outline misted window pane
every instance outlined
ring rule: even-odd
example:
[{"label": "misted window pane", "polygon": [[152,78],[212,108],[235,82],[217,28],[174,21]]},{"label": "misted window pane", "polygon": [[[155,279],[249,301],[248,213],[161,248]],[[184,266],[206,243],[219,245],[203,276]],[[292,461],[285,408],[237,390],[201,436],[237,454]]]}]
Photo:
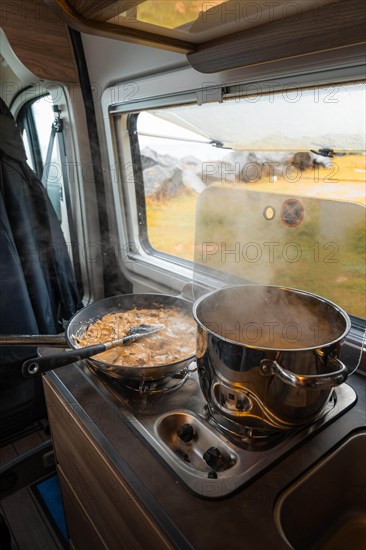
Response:
[{"label": "misted window pane", "polygon": [[365,86],[361,84],[310,90],[293,90],[285,93],[246,97],[237,96],[226,102],[168,108],[140,113],[137,126],[146,203],[147,231],[150,244],[155,250],[189,260],[215,273],[224,274],[228,281],[242,280],[268,284],[286,285],[311,291],[333,300],[353,314],[365,317],[364,287],[365,271]]}]

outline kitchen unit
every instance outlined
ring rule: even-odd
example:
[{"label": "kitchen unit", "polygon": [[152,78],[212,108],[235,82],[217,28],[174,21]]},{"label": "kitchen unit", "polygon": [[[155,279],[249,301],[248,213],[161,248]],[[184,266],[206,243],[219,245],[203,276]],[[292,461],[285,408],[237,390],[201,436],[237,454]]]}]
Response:
[{"label": "kitchen unit", "polygon": [[[306,548],[315,543],[330,543],[329,548],[337,548],[337,542],[345,533],[354,548],[360,548],[366,510],[365,495],[365,474],[359,465],[364,462],[366,425],[365,410],[365,378],[361,372],[354,374],[336,390],[336,402],[324,413],[327,418],[297,430],[274,443],[254,449],[240,449],[226,438],[205,415],[204,399],[200,395],[195,371],[189,373],[183,385],[167,393],[152,388],[152,394],[134,389],[122,390],[86,365],[80,363],[64,367],[43,376],[49,417],[70,537],[76,548],[90,548],[91,541],[100,540],[100,547],[115,548],[231,548],[287,548],[303,540]],[[207,445],[225,451],[241,465],[239,473],[236,465],[218,466],[202,458],[200,450],[185,457],[171,442],[180,440],[183,446],[189,445],[176,436],[161,428],[166,405],[176,414],[185,413],[184,420],[196,418],[196,442],[202,437]],[[300,481],[305,472],[310,476],[309,488],[314,494],[307,494],[307,481],[300,484],[311,503],[310,508],[296,506],[296,493],[292,493],[294,483]],[[334,452],[345,442],[350,449],[348,461],[333,465]],[[304,532],[298,540],[291,530],[291,524]],[[318,468],[319,472],[315,487],[310,474]],[[352,452],[353,436],[357,436],[357,448]],[[321,517],[320,523],[309,521],[312,516]],[[195,402],[197,413],[188,409]],[[327,458],[326,468],[320,469]],[[180,428],[173,422],[173,429]]]}]

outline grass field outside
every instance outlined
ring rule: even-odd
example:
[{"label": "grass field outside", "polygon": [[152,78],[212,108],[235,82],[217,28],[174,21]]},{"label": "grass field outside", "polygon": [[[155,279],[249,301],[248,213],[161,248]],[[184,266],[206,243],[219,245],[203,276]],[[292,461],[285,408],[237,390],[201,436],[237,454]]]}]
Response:
[{"label": "grass field outside", "polygon": [[[361,222],[345,240],[340,240],[339,262],[335,265],[314,264],[314,251],[308,253],[308,262],[304,254],[304,260],[295,267],[277,257],[270,268],[275,270],[274,277],[275,282],[283,280],[283,284],[300,288],[316,285],[316,292],[334,301],[345,308],[351,313],[365,317],[365,224]],[[279,178],[275,181],[270,181],[266,178],[253,183],[226,184],[219,182],[213,186],[222,191],[226,189],[228,195],[234,190],[251,191],[259,194],[284,195],[291,197],[312,197],[339,202],[340,212],[354,212],[342,206],[341,202],[366,206],[365,179],[365,156],[351,156],[338,157],[332,167],[304,171],[298,181],[292,182]],[[196,230],[202,221],[196,218],[200,195],[193,192],[185,192],[168,200],[156,200],[148,197],[146,202],[148,235],[150,243],[155,249],[191,261],[195,259]],[[204,230],[205,237],[209,240],[224,238],[229,244],[235,219],[240,216],[240,211],[221,214],[221,205],[225,211],[225,205],[221,204],[209,224]],[[267,266],[259,263],[255,266],[246,266],[257,282],[268,279]],[[309,240],[308,248],[314,247],[314,239],[310,242],[309,235],[297,230],[296,237],[299,246],[306,247],[306,239]],[[279,236],[283,241],[280,245],[288,246],[288,237]],[[234,263],[226,269],[237,269]],[[214,204],[211,211],[216,212]]]}]

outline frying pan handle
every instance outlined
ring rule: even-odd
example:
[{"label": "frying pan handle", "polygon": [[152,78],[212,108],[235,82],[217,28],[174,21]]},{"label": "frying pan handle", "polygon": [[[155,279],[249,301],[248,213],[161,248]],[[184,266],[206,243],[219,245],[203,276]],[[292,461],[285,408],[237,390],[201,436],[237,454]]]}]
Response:
[{"label": "frying pan handle", "polygon": [[334,365],[337,370],[331,373],[308,375],[301,375],[295,374],[282,367],[277,361],[265,359],[261,361],[260,369],[262,375],[275,375],[280,378],[283,382],[295,387],[299,387],[308,389],[329,390],[341,384],[347,379],[348,373],[347,367],[337,358],[331,355],[328,355],[327,360]]},{"label": "frying pan handle", "polygon": [[48,346],[65,348],[68,344],[64,335],[18,335],[14,334],[12,335],[1,335],[0,340],[0,346]]},{"label": "frying pan handle", "polygon": [[106,351],[107,347],[103,344],[97,344],[92,346],[89,346],[85,349],[82,348],[49,355],[42,357],[37,357],[26,360],[22,366],[22,372],[23,376],[27,377],[47,372],[69,364],[92,356],[102,352]]}]

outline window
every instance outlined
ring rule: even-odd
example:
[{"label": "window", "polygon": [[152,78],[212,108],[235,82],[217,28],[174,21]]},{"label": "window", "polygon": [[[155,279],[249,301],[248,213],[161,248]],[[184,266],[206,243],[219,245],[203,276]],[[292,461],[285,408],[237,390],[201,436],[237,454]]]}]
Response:
[{"label": "window", "polygon": [[[43,182],[56,213],[61,223],[65,214],[63,206],[64,201],[63,184],[63,178],[61,168],[62,164],[60,154],[60,149],[57,143],[57,138],[52,129],[55,121],[55,114],[52,99],[50,95],[45,95],[26,104],[22,109],[18,118],[18,123],[23,130],[22,134],[29,165]],[[51,145],[50,151],[48,151],[49,145]]]},{"label": "window", "polygon": [[81,287],[81,278],[79,249],[75,223],[72,210],[70,183],[75,183],[74,174],[71,170],[73,163],[68,161],[64,139],[63,114],[59,106],[55,105],[50,94],[46,94],[25,103],[19,112],[17,119],[17,123],[21,131],[27,157],[27,162],[44,186],[57,216],[66,241],[77,279]]},{"label": "window", "polygon": [[365,275],[365,87],[363,83],[253,95],[241,95],[240,86],[227,89],[222,103],[192,103],[148,109],[115,115],[119,121],[117,133],[128,127],[133,155],[133,181],[135,185],[138,217],[138,235],[132,236],[149,256],[169,258],[171,265],[183,264],[192,266],[193,273],[220,279],[227,284],[241,281],[297,287],[321,295],[335,302],[355,316],[365,317],[364,287]]}]

